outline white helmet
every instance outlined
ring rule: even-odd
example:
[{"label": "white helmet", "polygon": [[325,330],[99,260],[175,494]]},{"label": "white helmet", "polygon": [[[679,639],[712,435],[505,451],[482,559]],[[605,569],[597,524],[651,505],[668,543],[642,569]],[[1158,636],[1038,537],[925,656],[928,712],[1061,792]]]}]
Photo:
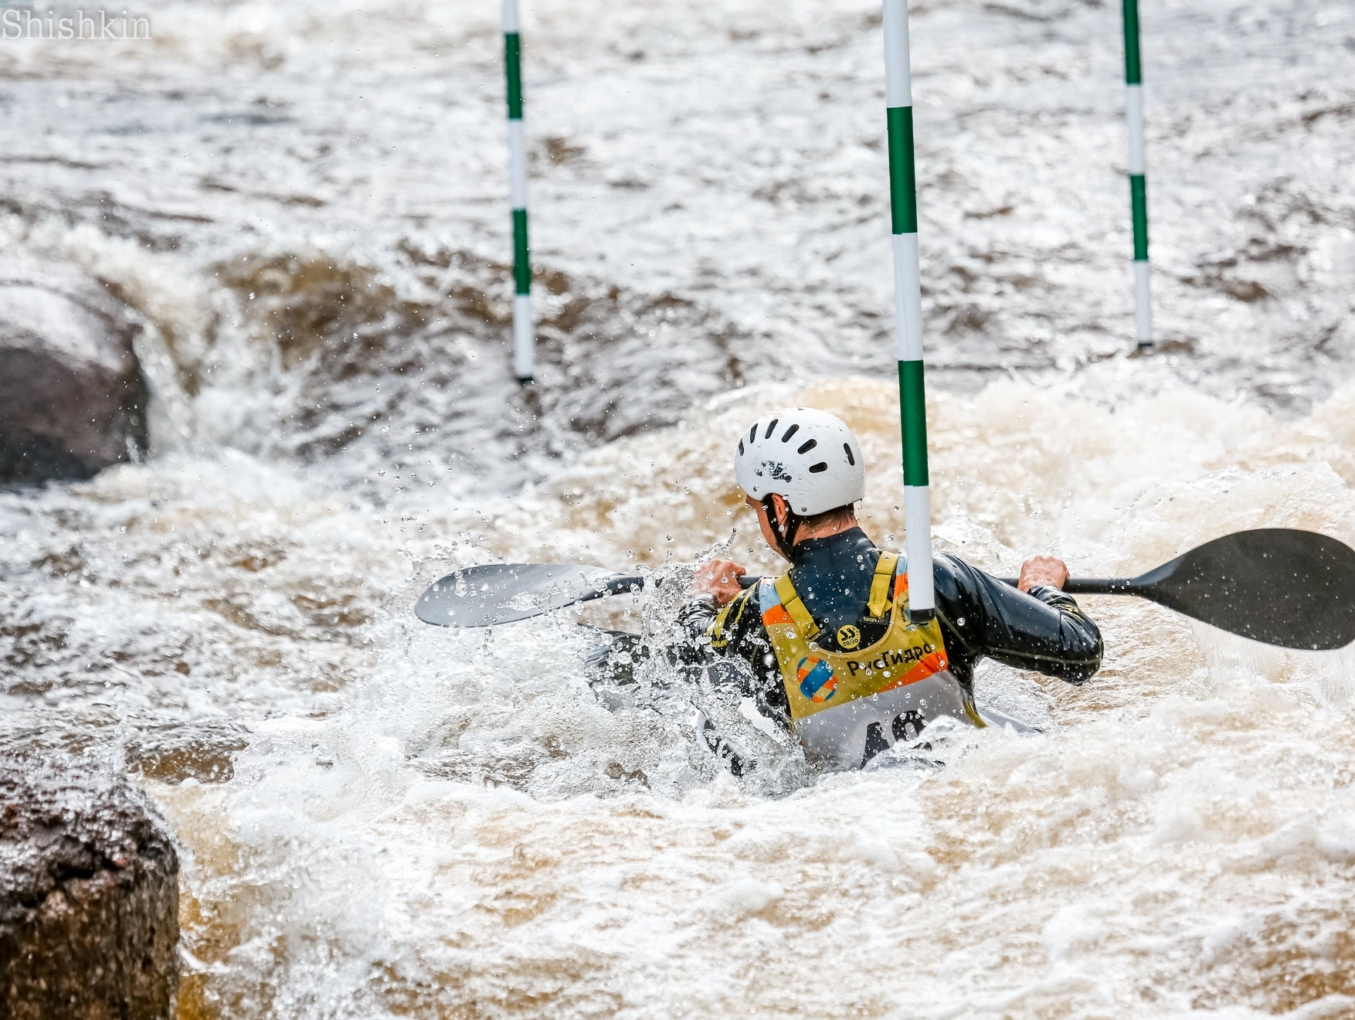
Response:
[{"label": "white helmet", "polygon": [[860,501],[864,496],[865,476],[859,441],[845,423],[828,412],[805,408],[786,408],[760,417],[740,440],[735,460],[736,481],[749,495],[760,501],[772,493],[783,495],[796,515],[804,516],[818,514]]}]

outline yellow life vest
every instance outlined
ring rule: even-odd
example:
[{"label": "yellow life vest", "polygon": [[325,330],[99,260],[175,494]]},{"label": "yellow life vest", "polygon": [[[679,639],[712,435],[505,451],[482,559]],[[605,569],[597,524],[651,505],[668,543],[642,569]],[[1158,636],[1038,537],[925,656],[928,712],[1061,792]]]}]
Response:
[{"label": "yellow life vest", "polygon": [[[917,625],[908,621],[907,574],[894,577],[899,554],[882,552],[874,574],[867,608],[872,620],[882,621],[889,611],[889,627],[881,640],[868,647],[832,653],[815,643],[820,631],[792,584],[789,573],[759,583],[759,609],[781,673],[790,710],[792,728],[810,756],[838,768],[855,768],[898,740],[912,740],[931,720],[946,714],[983,727],[970,695],[948,671],[948,658],[939,624],[935,619]],[[839,631],[839,646],[857,630],[853,627]]]}]

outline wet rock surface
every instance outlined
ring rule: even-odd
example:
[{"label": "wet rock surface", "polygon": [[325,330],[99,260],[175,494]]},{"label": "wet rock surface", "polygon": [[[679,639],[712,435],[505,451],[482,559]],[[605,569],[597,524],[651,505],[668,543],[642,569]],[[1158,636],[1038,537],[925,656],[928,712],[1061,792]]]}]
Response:
[{"label": "wet rock surface", "polygon": [[123,777],[90,762],[11,754],[0,756],[0,1020],[70,1017],[85,1020],[145,1020],[171,1016],[178,985],[178,858],[166,826],[145,795]]},{"label": "wet rock surface", "polygon": [[0,483],[86,478],[111,465],[126,460],[147,447],[146,405],[149,392],[132,344],[144,326],[136,315],[93,280],[69,266],[25,259],[0,259]]}]

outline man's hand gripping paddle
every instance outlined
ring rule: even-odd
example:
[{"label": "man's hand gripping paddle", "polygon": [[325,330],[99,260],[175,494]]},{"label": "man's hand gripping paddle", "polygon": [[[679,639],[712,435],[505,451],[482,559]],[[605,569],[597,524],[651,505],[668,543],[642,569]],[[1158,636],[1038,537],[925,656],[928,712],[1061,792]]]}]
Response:
[{"label": "man's hand gripping paddle", "polygon": [[[427,589],[415,605],[416,616],[423,622],[441,626],[476,628],[528,619],[566,607],[611,595],[637,591],[647,583],[643,576],[614,574],[597,567],[572,564],[496,564],[467,567],[442,578]],[[692,703],[685,722],[705,746],[725,763],[734,776],[742,776],[757,765],[720,735],[702,708]],[[755,583],[757,578],[749,578],[747,584]]]},{"label": "man's hand gripping paddle", "polygon": [[[1147,599],[1223,630],[1272,645],[1305,650],[1333,650],[1355,641],[1355,550],[1328,536],[1294,529],[1261,529],[1236,533],[1208,542],[1145,574],[1130,579],[1070,579],[1063,589],[1071,594],[1131,595]],[[611,573],[596,567],[564,564],[501,564],[469,567],[443,577],[424,593],[414,608],[420,620],[440,626],[481,627],[517,621],[609,595],[638,590],[647,583],[643,576]],[[747,575],[741,582],[749,586],[759,579]]]},{"label": "man's hand gripping paddle", "polygon": [[1293,529],[1260,529],[1230,534],[1199,546],[1154,570],[1131,579],[1070,579],[1063,588],[1071,594],[1121,594],[1141,597],[1228,632],[1276,646],[1308,650],[1335,650],[1355,641],[1355,550],[1326,535]]}]

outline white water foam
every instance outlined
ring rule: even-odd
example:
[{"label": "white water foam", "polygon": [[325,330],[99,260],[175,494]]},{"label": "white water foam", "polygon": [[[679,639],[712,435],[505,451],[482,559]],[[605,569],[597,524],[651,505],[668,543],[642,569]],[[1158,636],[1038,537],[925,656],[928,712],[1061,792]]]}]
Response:
[{"label": "white water foam", "polygon": [[[661,660],[642,664],[634,687],[599,685],[584,664],[597,639],[569,615],[468,635],[422,627],[408,611],[421,587],[454,566],[494,560],[567,560],[659,571],[671,579],[714,549],[771,572],[728,469],[732,437],[763,410],[799,401],[844,415],[871,463],[864,522],[879,541],[901,547],[881,104],[876,8],[856,2],[621,4],[552,0],[524,12],[544,384],[526,396],[507,378],[503,111],[493,7],[287,3],[173,4],[154,11],[154,47],[0,47],[0,111],[13,142],[0,162],[0,225],[7,248],[78,262],[118,288],[154,326],[142,355],[156,395],[155,457],[76,485],[0,494],[0,730],[6,743],[97,749],[136,770],[173,822],[183,848],[184,1017],[834,1016],[930,1017],[1343,1017],[1355,1012],[1352,658],[1265,650],[1128,599],[1086,599],[1109,648],[1102,674],[1080,689],[990,665],[979,673],[981,699],[1046,732],[960,732],[937,746],[938,766],[891,756],[861,774],[822,774],[709,689],[687,694]],[[1117,7],[1039,0],[1007,5],[952,0],[913,7],[937,545],[1001,575],[1034,551],[1061,554],[1080,575],[1132,573],[1240,527],[1301,526],[1355,542],[1355,390],[1349,386],[1350,152],[1350,5],[1319,1],[1143,5],[1159,354],[1132,359]],[[588,620],[664,638],[680,582],[591,610]],[[683,722],[692,696],[760,766],[736,779],[699,746]]]}]

